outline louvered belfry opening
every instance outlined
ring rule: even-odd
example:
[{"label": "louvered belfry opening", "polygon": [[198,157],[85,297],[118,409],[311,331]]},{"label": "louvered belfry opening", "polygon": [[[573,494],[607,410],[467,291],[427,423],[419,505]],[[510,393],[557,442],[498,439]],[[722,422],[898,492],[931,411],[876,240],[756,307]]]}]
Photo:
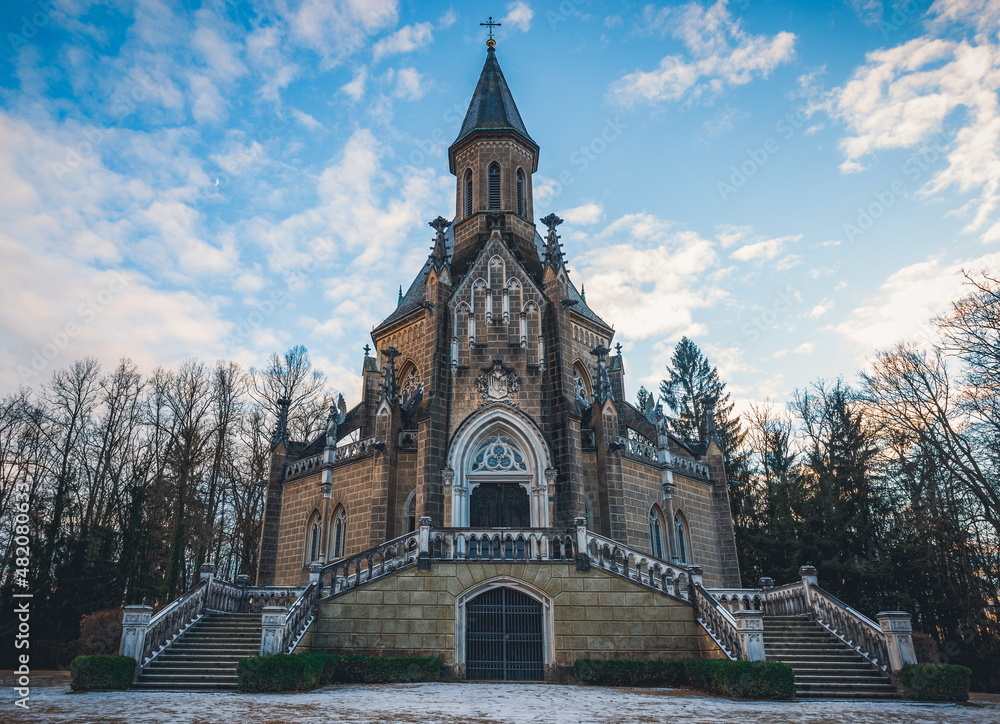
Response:
[{"label": "louvered belfry opening", "polygon": [[489,167],[488,174],[488,208],[491,210],[497,210],[501,208],[500,199],[500,168],[495,163]]},{"label": "louvered belfry opening", "polygon": [[466,605],[466,678],[472,680],[526,681],[541,681],[544,677],[542,609],[540,602],[516,590],[501,587],[485,591]]}]

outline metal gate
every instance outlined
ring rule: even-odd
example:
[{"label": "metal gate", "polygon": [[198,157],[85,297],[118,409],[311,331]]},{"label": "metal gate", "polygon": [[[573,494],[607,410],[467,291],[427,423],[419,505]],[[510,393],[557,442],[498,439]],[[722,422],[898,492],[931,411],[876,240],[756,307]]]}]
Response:
[{"label": "metal gate", "polygon": [[495,588],[481,594],[466,604],[466,678],[476,680],[542,681],[544,677],[542,607],[540,603],[518,591],[506,588]]}]

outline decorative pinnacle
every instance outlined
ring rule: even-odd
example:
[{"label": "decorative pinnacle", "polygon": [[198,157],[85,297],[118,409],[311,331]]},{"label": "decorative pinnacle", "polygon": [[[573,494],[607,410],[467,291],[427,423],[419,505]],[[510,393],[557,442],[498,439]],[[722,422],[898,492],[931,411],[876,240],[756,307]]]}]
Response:
[{"label": "decorative pinnacle", "polygon": [[618,356],[621,356],[622,350],[622,346],[620,342],[615,344],[615,349],[616,351]]},{"label": "decorative pinnacle", "polygon": [[564,264],[561,246],[559,242],[559,235],[556,234],[556,228],[564,221],[554,213],[551,213],[540,220],[547,226],[548,230],[546,241],[546,260],[553,268],[557,269]]},{"label": "decorative pinnacle", "polygon": [[445,233],[448,228],[452,225],[450,221],[440,216],[429,222],[429,225],[436,230],[431,253],[431,260],[434,266],[439,269],[447,264],[448,260]]},{"label": "decorative pinnacle", "polygon": [[480,23],[480,27],[481,26],[489,27],[489,31],[487,43],[486,42],[487,46],[491,48],[495,47],[496,43],[494,39],[493,30],[494,27],[499,27],[503,24],[493,22],[492,16],[489,15],[488,22],[484,23]]},{"label": "decorative pinnacle", "polygon": [[370,345],[366,344],[363,349],[365,354],[365,356],[367,359],[370,355],[371,348]]}]

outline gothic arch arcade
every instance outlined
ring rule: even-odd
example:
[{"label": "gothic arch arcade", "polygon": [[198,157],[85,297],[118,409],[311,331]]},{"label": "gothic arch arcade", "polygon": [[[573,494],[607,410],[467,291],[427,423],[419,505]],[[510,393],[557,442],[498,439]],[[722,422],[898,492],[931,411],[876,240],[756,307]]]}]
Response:
[{"label": "gothic arch arcade", "polygon": [[448,466],[443,472],[445,486],[451,491],[449,496],[451,525],[455,527],[496,528],[547,528],[552,518],[552,501],[555,473],[551,466],[549,448],[534,422],[511,406],[500,403],[490,406],[468,418],[455,435],[448,457]]}]

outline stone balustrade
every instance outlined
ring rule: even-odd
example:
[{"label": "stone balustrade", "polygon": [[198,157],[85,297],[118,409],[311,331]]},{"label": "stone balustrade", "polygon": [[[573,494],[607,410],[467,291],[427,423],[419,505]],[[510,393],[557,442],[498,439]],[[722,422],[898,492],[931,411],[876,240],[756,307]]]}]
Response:
[{"label": "stone balustrade", "polygon": [[651,465],[667,469],[691,478],[707,481],[711,479],[709,466],[704,463],[672,453],[664,449],[659,449],[649,444],[626,437],[618,437],[614,443],[615,447],[620,453],[624,457]]}]

